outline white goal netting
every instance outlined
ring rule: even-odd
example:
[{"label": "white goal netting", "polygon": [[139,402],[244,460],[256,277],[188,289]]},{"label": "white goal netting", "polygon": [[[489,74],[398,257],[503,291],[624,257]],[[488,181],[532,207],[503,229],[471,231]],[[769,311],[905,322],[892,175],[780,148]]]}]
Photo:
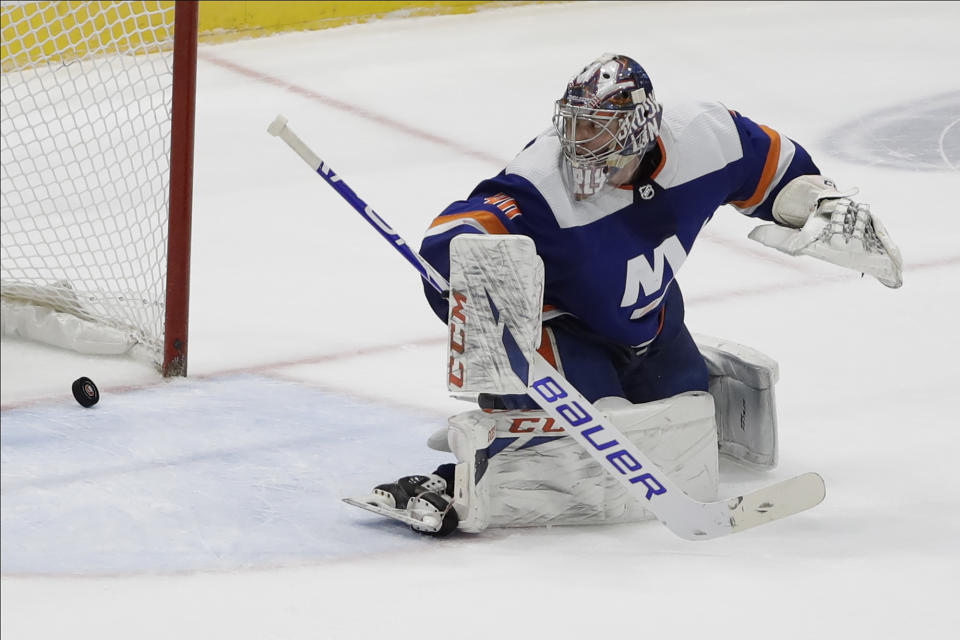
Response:
[{"label": "white goal netting", "polygon": [[117,352],[137,346],[159,365],[163,351],[170,166],[174,2],[3,2],[0,8],[2,19],[2,78],[0,84],[2,136],[0,188],[2,195],[2,254],[0,274],[4,304],[4,331],[89,352],[99,351],[87,338],[51,337],[36,322],[37,309],[31,309],[26,322],[11,315],[14,309],[30,304],[112,332],[101,352]]}]

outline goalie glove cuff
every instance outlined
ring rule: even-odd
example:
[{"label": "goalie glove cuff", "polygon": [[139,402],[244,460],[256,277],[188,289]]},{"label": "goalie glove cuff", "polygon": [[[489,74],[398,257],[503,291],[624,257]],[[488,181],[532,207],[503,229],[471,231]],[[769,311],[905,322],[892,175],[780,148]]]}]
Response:
[{"label": "goalie glove cuff", "polygon": [[852,197],[858,193],[859,189],[853,188],[841,191],[837,189],[834,181],[819,175],[804,175],[791,180],[780,192],[775,199],[772,209],[772,213],[776,222],[784,226],[795,228],[800,228],[804,226],[812,214],[818,213],[822,204],[835,199]]}]

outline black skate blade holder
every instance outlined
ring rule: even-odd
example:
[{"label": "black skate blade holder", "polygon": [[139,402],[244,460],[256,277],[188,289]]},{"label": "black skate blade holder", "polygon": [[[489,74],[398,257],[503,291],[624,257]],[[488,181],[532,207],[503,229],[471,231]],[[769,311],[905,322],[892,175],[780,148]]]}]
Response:
[{"label": "black skate blade holder", "polygon": [[425,519],[422,520],[415,517],[411,516],[407,510],[390,508],[383,505],[372,503],[359,498],[346,497],[342,499],[345,503],[404,523],[422,529],[431,533],[437,533],[441,528],[443,521],[443,514],[428,514],[429,520]]}]

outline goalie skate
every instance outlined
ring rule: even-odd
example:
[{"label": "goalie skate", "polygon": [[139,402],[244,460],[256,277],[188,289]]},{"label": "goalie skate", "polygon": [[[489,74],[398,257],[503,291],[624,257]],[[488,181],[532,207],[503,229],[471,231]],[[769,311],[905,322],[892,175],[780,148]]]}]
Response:
[{"label": "goalie skate", "polygon": [[446,536],[457,528],[459,521],[456,511],[452,508],[451,498],[443,493],[446,487],[446,481],[435,475],[425,476],[405,476],[394,483],[379,485],[367,496],[342,498],[345,503],[405,523],[415,530],[428,535]]}]

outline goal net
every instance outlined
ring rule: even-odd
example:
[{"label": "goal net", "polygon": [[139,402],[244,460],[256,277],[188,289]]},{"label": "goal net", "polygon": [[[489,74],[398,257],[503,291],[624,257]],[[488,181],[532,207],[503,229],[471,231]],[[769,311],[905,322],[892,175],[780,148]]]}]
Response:
[{"label": "goal net", "polygon": [[2,257],[0,265],[4,333],[42,341],[86,353],[130,353],[148,358],[167,375],[186,375],[186,332],[196,44],[196,2],[2,2],[2,78],[0,84],[2,137],[0,185],[2,196]]}]

